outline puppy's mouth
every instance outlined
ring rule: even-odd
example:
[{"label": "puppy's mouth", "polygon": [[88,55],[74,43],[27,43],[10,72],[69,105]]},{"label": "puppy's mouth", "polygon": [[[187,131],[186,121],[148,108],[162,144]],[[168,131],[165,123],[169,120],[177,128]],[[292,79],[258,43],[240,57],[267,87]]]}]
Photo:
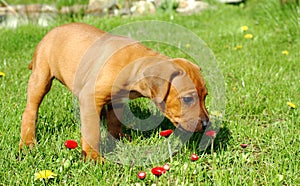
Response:
[{"label": "puppy's mouth", "polygon": [[193,131],[189,131],[184,128],[183,128],[181,124],[177,123],[177,128],[180,130],[185,132],[189,132],[189,133]]},{"label": "puppy's mouth", "polygon": [[[188,132],[200,132],[204,130],[205,129],[205,125],[204,127],[203,124],[198,124],[198,121],[190,121],[192,122],[188,122],[187,126],[186,124],[185,126],[178,122],[175,123],[175,126],[177,126],[177,128],[183,131]],[[202,126],[199,126],[197,125],[201,125]]]}]

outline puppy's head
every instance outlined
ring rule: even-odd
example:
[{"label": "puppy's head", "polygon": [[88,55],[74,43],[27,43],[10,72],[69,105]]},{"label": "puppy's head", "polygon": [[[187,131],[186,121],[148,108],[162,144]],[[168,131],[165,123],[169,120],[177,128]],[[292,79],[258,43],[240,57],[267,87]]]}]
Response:
[{"label": "puppy's head", "polygon": [[145,81],[142,90],[140,88],[140,93],[152,99],[159,108],[163,111],[167,118],[169,118],[176,127],[192,132],[198,132],[203,130],[209,123],[209,116],[205,104],[205,98],[207,94],[207,89],[199,68],[198,66],[184,59],[179,58],[177,59],[167,60],[148,67],[144,70]]},{"label": "puppy's head", "polygon": [[208,93],[207,90],[206,85],[200,71],[200,68],[196,65],[184,59],[174,59],[173,61],[179,69],[179,74],[172,79],[168,94],[165,99],[166,107],[166,114],[169,119],[174,123],[176,127],[182,128],[185,130],[193,132],[193,131],[198,132],[203,130],[209,123],[209,117],[208,112],[205,105],[205,99]]}]

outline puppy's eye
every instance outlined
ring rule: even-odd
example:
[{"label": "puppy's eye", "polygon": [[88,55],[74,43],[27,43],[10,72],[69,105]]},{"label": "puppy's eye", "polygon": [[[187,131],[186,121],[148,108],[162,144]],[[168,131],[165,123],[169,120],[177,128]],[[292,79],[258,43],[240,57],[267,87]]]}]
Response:
[{"label": "puppy's eye", "polygon": [[189,96],[187,97],[182,97],[183,102],[186,104],[190,105],[194,103],[194,97]]}]

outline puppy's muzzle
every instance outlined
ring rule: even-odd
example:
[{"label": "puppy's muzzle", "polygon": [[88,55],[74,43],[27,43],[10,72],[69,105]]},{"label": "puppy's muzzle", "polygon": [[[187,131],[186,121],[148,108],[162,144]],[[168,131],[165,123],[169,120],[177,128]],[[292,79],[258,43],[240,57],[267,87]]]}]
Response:
[{"label": "puppy's muzzle", "polygon": [[190,120],[189,122],[185,123],[185,125],[181,123],[177,122],[176,123],[177,127],[182,130],[186,131],[195,132],[199,132],[205,130],[205,129],[210,127],[211,125],[211,123],[209,119],[208,118],[204,119],[200,119],[200,118],[197,120]]},{"label": "puppy's muzzle", "polygon": [[203,121],[202,122],[202,129],[205,130],[205,129],[210,127],[211,126],[211,122],[209,120],[205,120]]}]

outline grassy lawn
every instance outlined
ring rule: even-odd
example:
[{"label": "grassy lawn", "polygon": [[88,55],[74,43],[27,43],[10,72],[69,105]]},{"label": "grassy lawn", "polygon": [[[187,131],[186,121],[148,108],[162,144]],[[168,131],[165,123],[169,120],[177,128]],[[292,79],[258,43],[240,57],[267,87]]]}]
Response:
[{"label": "grassy lawn", "polygon": [[[158,185],[300,185],[300,115],[299,111],[300,101],[300,52],[299,7],[291,6],[280,7],[278,0],[250,0],[245,7],[215,4],[216,9],[208,10],[200,14],[185,16],[173,13],[173,19],[167,14],[138,17],[73,18],[72,20],[88,23],[104,30],[110,30],[120,25],[132,22],[146,20],[162,20],[181,25],[193,32],[202,39],[213,52],[223,74],[226,87],[226,111],[222,122],[221,129],[216,138],[213,150],[199,151],[198,147],[202,134],[195,134],[173,157],[170,170],[159,178]],[[76,103],[70,92],[56,81],[50,92],[45,98],[40,108],[37,126],[37,134],[38,144],[30,153],[22,154],[18,150],[21,116],[26,104],[26,91],[28,79],[31,72],[27,69],[27,65],[31,59],[35,46],[50,29],[58,25],[71,22],[67,19],[61,19],[49,27],[43,28],[33,25],[27,25],[12,29],[0,28],[0,72],[4,72],[5,76],[0,78],[0,166],[0,185],[137,185],[151,185],[156,183],[156,177],[151,174],[151,167],[167,164],[169,159],[162,162],[138,166],[122,165],[108,160],[104,165],[81,161],[81,147],[71,150],[65,148],[64,143],[67,139],[74,139],[79,142],[80,132]],[[158,134],[160,130],[169,127],[162,126],[144,135],[131,130],[132,142],[123,142],[135,145],[153,145],[163,140]],[[34,174],[41,170],[50,170],[57,174],[55,178],[45,182],[38,180],[34,180]],[[174,58],[178,56],[176,51],[164,46],[159,46],[149,43],[151,47]],[[140,180],[137,176],[138,171],[144,171],[148,174],[144,180]],[[193,152],[200,156],[199,160],[194,162],[190,161],[190,157]],[[145,100],[140,100],[133,104],[145,107]],[[286,102],[292,102],[297,106],[293,110]],[[241,32],[241,26],[248,26],[248,31]],[[244,34],[252,34],[252,38],[248,39],[244,38]],[[239,144],[248,144],[247,148],[242,148]],[[164,125],[171,126],[169,122],[164,120]],[[124,158],[128,158],[125,151]],[[146,113],[141,109],[142,114]]]}]

